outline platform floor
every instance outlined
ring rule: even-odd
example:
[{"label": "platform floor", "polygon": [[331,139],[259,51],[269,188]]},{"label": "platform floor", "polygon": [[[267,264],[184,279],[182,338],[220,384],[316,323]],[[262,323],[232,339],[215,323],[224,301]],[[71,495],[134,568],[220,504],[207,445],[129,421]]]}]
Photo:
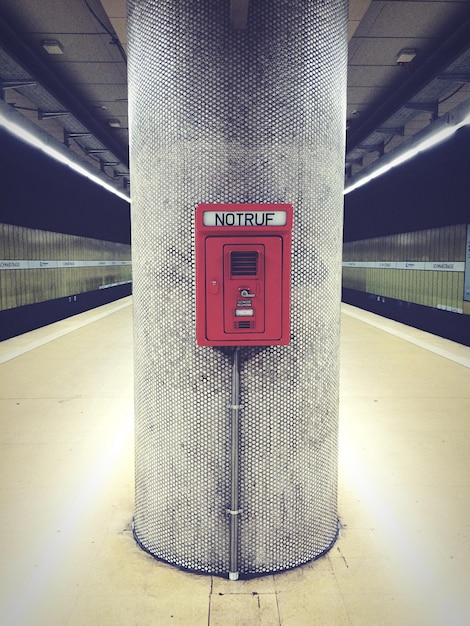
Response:
[{"label": "platform floor", "polygon": [[288,572],[247,581],[233,582],[215,577],[189,574],[154,560],[136,546],[131,531],[133,503],[132,299],[128,298],[0,344],[0,626],[127,626],[168,625],[199,626],[462,626],[470,624],[470,349],[344,305],[342,319],[339,509],[342,528],[337,543],[327,555],[313,563]]}]

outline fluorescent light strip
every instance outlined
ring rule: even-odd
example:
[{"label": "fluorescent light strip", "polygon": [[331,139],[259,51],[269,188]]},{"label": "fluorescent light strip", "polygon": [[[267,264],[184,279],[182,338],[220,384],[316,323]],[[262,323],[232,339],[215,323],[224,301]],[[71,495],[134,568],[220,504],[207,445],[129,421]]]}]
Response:
[{"label": "fluorescent light strip", "polygon": [[130,197],[112,185],[108,183],[99,176],[94,174],[85,167],[75,162],[60,151],[49,145],[43,140],[7,117],[0,112],[0,125],[16,137],[29,145],[39,149],[44,153],[56,160],[67,165],[73,170],[126,201],[130,203]]},{"label": "fluorescent light strip", "polygon": [[447,125],[424,139],[384,165],[376,169],[356,182],[352,182],[350,185],[345,187],[344,194],[345,195],[387,172],[393,168],[411,159],[418,154],[425,151],[446,140],[462,127],[470,124],[470,113],[465,118],[458,123],[452,126]]}]

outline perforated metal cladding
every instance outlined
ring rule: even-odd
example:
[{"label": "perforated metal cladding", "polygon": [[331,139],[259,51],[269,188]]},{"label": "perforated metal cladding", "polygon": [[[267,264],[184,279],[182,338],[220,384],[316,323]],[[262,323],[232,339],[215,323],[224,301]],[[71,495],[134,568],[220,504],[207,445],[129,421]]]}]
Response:
[{"label": "perforated metal cladding", "polygon": [[239,560],[241,576],[287,569],[319,556],[335,540],[337,529],[336,505],[339,305],[345,98],[347,1],[251,0],[246,31],[234,31],[230,25],[228,0],[128,1],[128,33],[135,331],[136,411],[136,492],[135,535],[143,547],[155,556],[185,568],[219,574],[228,572],[229,546],[227,509],[230,503],[230,351],[195,346],[194,208],[198,202],[286,202],[294,204],[292,292],[292,341],[288,347],[242,348],[241,357],[242,410],[240,417],[240,531]]}]

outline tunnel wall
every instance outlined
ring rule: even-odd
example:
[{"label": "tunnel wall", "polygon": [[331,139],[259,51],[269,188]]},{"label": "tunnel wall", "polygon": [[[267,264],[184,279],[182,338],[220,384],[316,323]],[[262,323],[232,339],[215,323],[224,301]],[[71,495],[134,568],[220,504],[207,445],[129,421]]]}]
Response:
[{"label": "tunnel wall", "polygon": [[469,206],[470,188],[467,167],[470,157],[470,128],[462,127],[452,137],[349,193],[345,197],[343,268],[343,300],[348,303],[440,336],[468,345],[470,341],[470,301]]},{"label": "tunnel wall", "polygon": [[69,168],[16,138],[4,129],[0,129],[0,166],[2,173],[2,193],[0,197],[0,340],[4,340],[126,296],[131,293],[131,268],[129,204]]}]

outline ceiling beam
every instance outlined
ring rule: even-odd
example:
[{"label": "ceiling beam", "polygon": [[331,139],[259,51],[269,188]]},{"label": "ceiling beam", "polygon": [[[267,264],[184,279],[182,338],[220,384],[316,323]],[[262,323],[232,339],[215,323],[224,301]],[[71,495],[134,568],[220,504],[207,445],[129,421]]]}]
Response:
[{"label": "ceiling beam", "polygon": [[106,145],[119,160],[128,167],[129,163],[128,147],[116,140],[115,136],[111,133],[91,114],[86,106],[64,84],[63,80],[48,67],[42,60],[9,25],[0,15],[0,39],[2,46],[8,53],[29,75],[32,81],[40,85],[57,99],[63,107],[97,138],[102,144]]},{"label": "ceiling beam", "polygon": [[445,74],[446,70],[454,60],[467,50],[470,39],[470,17],[453,33],[444,39],[442,45],[438,46],[430,56],[418,66],[414,70],[400,85],[390,91],[390,97],[362,116],[362,120],[357,120],[347,133],[347,152],[352,151],[357,145],[365,142],[367,138],[379,127],[387,126],[387,120],[408,103],[438,75]]}]

